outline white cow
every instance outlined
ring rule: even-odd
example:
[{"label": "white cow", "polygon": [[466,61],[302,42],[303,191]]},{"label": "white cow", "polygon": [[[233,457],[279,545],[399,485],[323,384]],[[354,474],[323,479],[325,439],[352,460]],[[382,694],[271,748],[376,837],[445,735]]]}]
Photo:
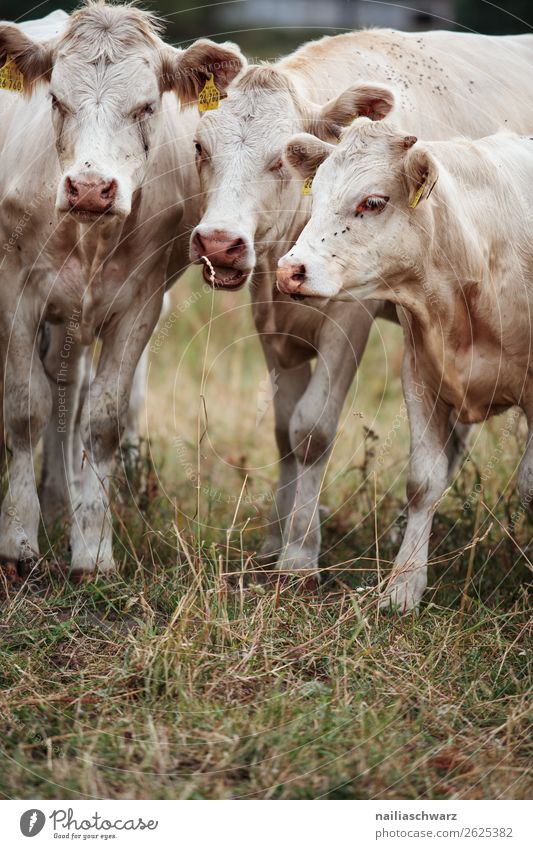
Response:
[{"label": "white cow", "polygon": [[[328,141],[336,141],[342,127],[361,114],[377,120],[389,113],[396,93],[396,114],[411,133],[425,131],[430,138],[445,138],[464,132],[478,137],[506,126],[522,132],[533,125],[533,105],[529,82],[533,67],[533,35],[500,38],[444,32],[414,34],[375,30],[330,37],[307,45],[273,65],[250,66],[237,78],[218,110],[207,113],[197,125],[196,152],[201,184],[207,200],[204,216],[192,235],[190,256],[195,260],[207,255],[214,268],[216,288],[237,289],[252,277],[253,314],[270,371],[279,375],[275,401],[276,437],[280,455],[280,474],[276,500],[262,554],[286,568],[317,570],[321,528],[316,504],[344,400],[363,352],[374,317],[383,313],[384,305],[375,300],[351,305],[330,303],[320,312],[310,303],[298,304],[274,289],[274,275],[278,259],[296,239],[309,216],[310,199],[302,195],[302,183],[291,178],[282,156],[285,143],[297,132],[310,132]],[[455,432],[459,443],[466,429],[459,427]],[[313,373],[308,362],[316,355],[317,361]],[[205,278],[210,282],[210,268],[204,268]]]},{"label": "white cow", "polygon": [[[56,416],[52,416],[44,432],[41,477],[38,491],[42,518],[46,527],[53,528],[55,524],[69,518],[72,507],[72,502],[75,498],[71,490],[79,474],[83,449],[79,432],[79,420],[84,399],[93,376],[91,364],[94,352],[88,347],[76,371],[79,385],[72,379],[67,413],[69,418],[64,427],[58,427]],[[139,419],[144,404],[149,348],[145,348],[134,375],[121,443],[129,451],[137,449],[139,444]],[[69,15],[61,10],[56,10],[42,19],[22,22],[17,25],[24,33],[41,42],[60,36],[68,24]],[[64,338],[63,327],[44,323],[42,327],[42,337],[39,355],[47,361],[49,372],[58,375]],[[169,293],[165,293],[162,315],[169,309]],[[56,386],[54,397],[59,400]]]},{"label": "white cow", "polygon": [[407,488],[409,508],[407,528],[381,604],[406,611],[417,607],[427,583],[427,555],[433,514],[447,486],[448,460],[446,449],[451,415],[468,425],[518,405],[524,410],[531,432],[517,480],[525,508],[533,499],[533,373],[531,362],[533,302],[533,139],[504,132],[477,141],[463,140],[425,143],[385,122],[375,125],[362,118],[344,133],[338,147],[304,135],[289,142],[287,158],[303,177],[319,168],[313,181],[313,215],[293,248],[279,263],[278,284],[283,291],[309,296],[384,299],[397,307],[405,338],[402,378],[411,432],[411,452]]},{"label": "white cow", "polygon": [[[160,39],[154,17],[133,7],[90,3],[71,16],[61,35],[44,42],[33,39],[15,24],[0,24],[0,62],[8,57],[22,74],[27,99],[12,91],[0,91],[0,346],[4,369],[5,424],[12,450],[8,489],[0,516],[0,552],[11,559],[36,557],[39,508],[32,462],[33,449],[53,415],[57,432],[64,433],[76,404],[84,348],[100,338],[102,352],[81,411],[80,430],[84,455],[71,532],[72,571],[85,574],[114,568],[108,487],[111,465],[126,415],[135,369],[160,313],[165,287],[186,264],[187,234],[198,218],[198,182],[188,157],[198,112],[189,109],[180,115],[175,92],[184,104],[193,102],[211,75],[222,93],[240,67],[237,50],[203,40],[182,51],[168,46]],[[45,322],[55,326],[56,338],[41,361],[38,352],[39,327]]]}]

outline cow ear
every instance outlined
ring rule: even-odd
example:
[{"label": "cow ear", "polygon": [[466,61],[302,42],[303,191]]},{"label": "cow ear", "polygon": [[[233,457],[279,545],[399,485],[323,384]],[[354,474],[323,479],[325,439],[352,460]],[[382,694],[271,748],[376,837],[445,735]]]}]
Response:
[{"label": "cow ear", "polygon": [[284,158],[291,170],[301,177],[306,178],[313,177],[319,167],[335,148],[335,146],[327,143],[310,134],[303,133],[292,138],[286,145],[284,151]]},{"label": "cow ear", "polygon": [[320,138],[327,140],[339,138],[341,128],[350,124],[358,117],[367,117],[374,121],[383,120],[395,106],[395,95],[392,89],[387,86],[373,83],[360,83],[348,88],[337,97],[329,101],[323,106],[317,108],[312,120],[313,126],[308,130]]},{"label": "cow ear", "polygon": [[29,94],[37,83],[50,81],[53,63],[53,44],[34,41],[15,25],[11,24],[0,24],[0,66],[3,67],[7,59],[11,59],[23,78],[23,89],[25,94]]},{"label": "cow ear", "polygon": [[425,149],[414,146],[408,150],[405,160],[405,171],[407,179],[409,195],[409,207],[416,208],[420,202],[427,199],[430,195],[438,178],[438,165],[432,156]]},{"label": "cow ear", "polygon": [[218,44],[207,39],[199,39],[184,51],[166,47],[163,57],[163,67],[161,77],[161,91],[175,90],[183,106],[196,102],[200,93],[211,76],[220,96],[225,97],[230,83],[247,66],[247,61],[237,45],[229,42]]}]

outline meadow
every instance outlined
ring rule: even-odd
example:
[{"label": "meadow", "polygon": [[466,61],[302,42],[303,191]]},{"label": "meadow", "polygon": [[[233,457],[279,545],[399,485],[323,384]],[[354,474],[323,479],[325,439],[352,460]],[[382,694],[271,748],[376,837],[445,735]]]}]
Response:
[{"label": "meadow", "polygon": [[140,454],[126,450],[115,475],[113,504],[119,574],[77,586],[68,579],[66,535],[61,527],[42,537],[43,562],[24,581],[6,564],[1,575],[1,727],[0,792],[4,798],[60,798],[463,799],[530,798],[533,790],[531,727],[531,521],[516,491],[516,473],[525,437],[524,423],[514,410],[475,429],[467,454],[436,514],[431,549],[430,584],[418,617],[378,613],[375,590],[394,558],[401,532],[409,436],[399,377],[403,341],[398,327],[379,321],[347,402],[324,483],[320,509],[323,520],[322,586],[317,590],[257,570],[252,557],[260,545],[276,479],[276,453],[268,375],[252,324],[247,293],[208,293],[192,273],[174,287],[172,311],[154,336]]}]

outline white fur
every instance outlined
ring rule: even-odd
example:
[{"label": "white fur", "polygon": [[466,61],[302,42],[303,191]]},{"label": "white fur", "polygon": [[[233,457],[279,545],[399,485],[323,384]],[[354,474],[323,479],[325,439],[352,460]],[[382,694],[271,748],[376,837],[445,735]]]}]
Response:
[{"label": "white fur", "polygon": [[[405,348],[402,377],[411,431],[411,452],[408,479],[409,514],[407,528],[381,604],[405,611],[417,608],[426,585],[428,549],[433,515],[446,489],[450,462],[451,422],[457,418],[466,426],[517,404],[525,411],[531,429],[533,422],[533,375],[530,365],[533,270],[532,230],[533,210],[533,140],[504,132],[477,141],[419,142],[405,151],[401,143],[406,134],[385,123],[372,125],[357,121],[321,166],[316,177],[313,214],[293,249],[279,262],[282,269],[289,263],[305,264],[306,273],[299,291],[323,294],[350,293],[359,300],[371,296],[396,304],[404,330]],[[529,507],[533,496],[533,462],[529,446],[520,465],[519,486],[524,507]],[[382,212],[355,217],[362,198],[375,192],[390,198]],[[413,207],[419,162],[430,168],[433,192],[425,188],[417,205]],[[343,237],[332,234],[330,221],[335,220]],[[339,261],[328,264],[328,253],[335,251]],[[320,283],[327,268],[327,285]]]},{"label": "white fur", "polygon": [[[51,87],[71,111],[63,125],[52,108],[46,85],[38,85],[29,101],[9,92],[0,92],[0,246],[0,346],[5,368],[5,419],[13,455],[9,472],[9,486],[0,517],[0,552],[14,558],[38,555],[39,505],[33,472],[33,450],[45,432],[45,472],[41,492],[50,521],[62,507],[72,511],[72,570],[77,573],[113,569],[112,530],[108,493],[112,462],[125,422],[137,365],[160,314],[165,287],[187,266],[187,236],[198,215],[198,184],[191,160],[193,129],[198,119],[194,109],[180,113],[174,94],[159,94],[158,77],[162,53],[167,49],[136,9],[106,7],[106,13],[119,22],[120,37],[91,28],[100,6],[77,12],[78,27],[68,25],[55,47]],[[82,171],[118,179],[117,214],[86,222],[65,214],[62,197],[65,175]],[[85,349],[98,337],[102,343],[101,355],[76,420]],[[130,112],[148,96],[154,100],[154,114],[147,117],[148,152]],[[58,432],[58,390],[63,386],[62,363],[70,389],[66,434]],[[43,362],[38,351],[38,328],[49,320],[58,326]],[[72,337],[67,356],[61,356],[62,340],[69,327]]]},{"label": "white fur", "polygon": [[[309,216],[311,199],[301,196],[302,181],[292,179],[287,165],[273,172],[270,167],[283,157],[284,147],[293,134],[323,129],[330,104],[346,89],[367,80],[396,91],[395,113],[409,132],[444,138],[463,133],[479,136],[497,129],[500,123],[526,133],[533,121],[529,81],[533,64],[533,36],[494,38],[445,32],[410,34],[383,30],[347,34],[307,44],[275,65],[250,71],[256,78],[255,84],[245,72],[230,89],[219,110],[202,117],[196,135],[204,150],[198,164],[207,207],[196,231],[202,234],[217,228],[243,240],[247,249],[238,264],[253,276],[251,284],[254,316],[269,366],[280,375],[275,403],[277,440],[280,454],[279,489],[262,553],[283,565],[318,569],[320,529],[317,506],[321,482],[345,396],[366,343],[370,319],[383,311],[377,303],[361,305],[350,296],[351,304],[299,305],[274,290],[273,278],[279,259],[298,237]],[[340,261],[331,258],[332,249],[320,268],[319,283],[326,298],[338,290],[333,278]],[[334,228],[333,217],[326,217],[313,237],[314,256],[318,258],[322,236]],[[316,352],[319,364],[312,377],[308,362]],[[192,245],[192,259],[199,257]]]}]

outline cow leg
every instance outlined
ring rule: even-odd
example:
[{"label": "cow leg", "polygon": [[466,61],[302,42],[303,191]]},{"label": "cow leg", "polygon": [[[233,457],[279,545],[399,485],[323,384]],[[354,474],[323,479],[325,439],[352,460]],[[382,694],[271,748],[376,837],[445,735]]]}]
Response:
[{"label": "cow leg", "polygon": [[449,407],[438,401],[417,376],[411,351],[405,350],[402,372],[402,379],[409,420],[411,440],[410,459],[407,484],[408,518],[404,537],[380,603],[381,608],[394,608],[404,613],[417,608],[427,584],[427,559],[433,516],[448,483],[449,462],[448,449],[452,426]]},{"label": "cow leg", "polygon": [[290,420],[290,437],[292,450],[297,457],[297,475],[293,507],[285,526],[283,555],[278,564],[280,568],[292,570],[308,570],[317,573],[321,539],[319,509],[319,497],[325,472],[337,430],[339,419],[345,399],[365,349],[374,316],[371,306],[362,307],[357,311],[352,305],[350,325],[343,334],[336,322],[326,319],[320,336],[317,363],[307,389],[298,403]]},{"label": "cow leg", "polygon": [[3,501],[0,516],[0,554],[15,560],[25,560],[38,556],[39,501],[37,494],[33,462],[33,452],[50,417],[52,405],[49,383],[39,356],[37,342],[38,322],[32,309],[19,305],[16,311],[3,309],[0,318],[0,335],[4,368],[4,413],[5,427],[9,438],[12,454],[8,472],[8,489]]},{"label": "cow leg", "polygon": [[47,327],[48,338],[46,349],[42,355],[43,365],[49,380],[52,402],[52,414],[44,433],[43,442],[43,456],[39,496],[42,517],[46,527],[51,529],[58,521],[62,521],[70,516],[74,499],[73,446],[81,386],[83,378],[83,360],[84,348],[72,340],[71,332],[68,327],[60,325]]},{"label": "cow leg", "polygon": [[149,352],[147,347],[143,352],[140,359],[134,376],[128,409],[126,415],[124,430],[122,435],[121,442],[122,447],[131,448],[134,452],[138,452],[139,444],[139,424],[141,413],[144,407]]},{"label": "cow leg", "polygon": [[[144,408],[149,358],[149,348],[145,347],[134,376],[129,405],[121,442],[123,446],[132,448],[134,452],[138,455],[140,437],[139,436],[139,421]],[[159,322],[170,312],[171,308],[170,292],[167,291],[164,295]]]},{"label": "cow leg", "polygon": [[450,481],[464,455],[468,439],[472,426],[468,424],[460,423],[453,412],[450,418],[450,435],[446,447],[449,464],[449,469],[448,476]]},{"label": "cow leg", "polygon": [[116,324],[109,328],[103,340],[102,349],[95,377],[90,384],[81,414],[80,429],[84,452],[84,461],[81,474],[79,503],[74,512],[71,534],[72,570],[74,574],[88,575],[94,571],[108,572],[114,568],[112,548],[112,527],[109,500],[109,485],[115,453],[119,443],[127,412],[133,379],[140,358],[158,319],[161,302],[153,296],[147,304],[135,304]]},{"label": "cow leg", "polygon": [[72,432],[72,441],[71,450],[74,490],[77,494],[79,488],[84,457],[84,449],[81,437],[81,416],[84,404],[88,394],[92,373],[93,349],[87,346],[84,350],[79,363],[79,391]]},{"label": "cow leg", "polygon": [[297,475],[297,462],[291,446],[289,430],[291,417],[298,401],[308,385],[311,373],[311,368],[308,362],[292,369],[282,369],[268,343],[262,340],[263,348],[269,373],[275,372],[276,390],[273,399],[275,422],[275,436],[279,454],[279,470],[276,494],[266,530],[266,537],[258,555],[259,560],[266,565],[275,563],[280,554],[283,544],[283,530],[288,516],[290,515],[294,500]]},{"label": "cow leg", "polygon": [[522,510],[526,510],[533,515],[533,410],[525,410],[528,422],[528,436],[524,453],[518,471],[518,486],[520,497],[520,505]]}]

